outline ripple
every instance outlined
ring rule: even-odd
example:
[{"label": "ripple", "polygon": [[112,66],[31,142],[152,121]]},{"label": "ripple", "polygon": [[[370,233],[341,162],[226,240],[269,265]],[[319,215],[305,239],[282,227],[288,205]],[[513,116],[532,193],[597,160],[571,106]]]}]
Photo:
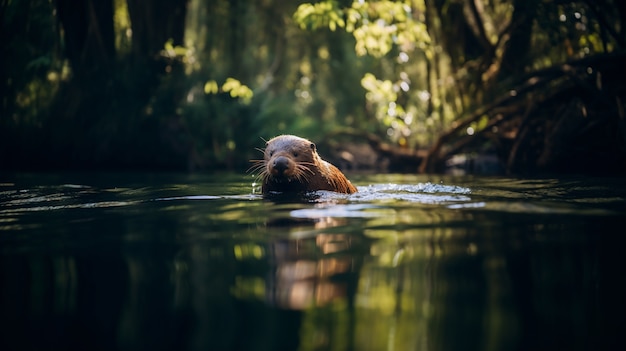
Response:
[{"label": "ripple", "polygon": [[382,184],[375,184],[363,187],[359,187],[359,191],[370,192],[388,192],[427,193],[436,193],[459,194],[471,194],[471,189],[464,187],[453,185],[436,184],[428,182],[429,183],[407,184],[396,184],[392,183]]},{"label": "ripple", "polygon": [[186,200],[214,200],[224,198],[220,196],[202,195],[195,195],[193,196],[181,196],[173,197],[157,198],[153,200],[156,201],[167,201]]},{"label": "ripple", "polygon": [[[377,202],[402,201],[425,204],[440,204],[471,201],[471,198],[467,195],[472,193],[469,188],[452,185],[446,185],[429,183],[407,184],[398,184],[389,183],[385,184],[376,184],[358,187],[359,192],[347,196],[342,194],[334,195],[337,198],[345,198],[351,201],[366,202],[376,201]],[[325,192],[321,199],[328,200],[334,196]]]},{"label": "ripple", "polygon": [[333,204],[335,205],[313,208],[306,208],[294,210],[290,212],[290,216],[296,218],[316,219],[323,218],[367,218],[387,216],[390,210],[382,208],[378,206],[363,204],[347,204],[343,205],[339,204]]},{"label": "ripple", "polygon": [[57,210],[76,209],[103,208],[117,207],[134,205],[142,201],[103,201],[101,202],[94,202],[74,204],[60,205],[43,206],[23,207],[11,209],[0,210],[0,214],[31,212],[53,211]]}]

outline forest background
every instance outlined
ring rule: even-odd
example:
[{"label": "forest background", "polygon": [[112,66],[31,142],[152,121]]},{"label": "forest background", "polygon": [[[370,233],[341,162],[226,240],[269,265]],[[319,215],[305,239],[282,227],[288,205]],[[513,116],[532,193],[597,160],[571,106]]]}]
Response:
[{"label": "forest background", "polygon": [[0,65],[0,170],[98,169],[245,170],[268,138],[288,132],[316,140],[323,154],[344,168],[415,172],[442,172],[459,153],[478,163],[481,155],[495,155],[503,172],[528,174],[546,172],[595,173],[624,173],[626,166],[626,132],[624,112],[626,100],[626,3],[619,0],[441,0],[300,2],[287,0],[154,0],[0,0],[0,45],[3,59]]}]

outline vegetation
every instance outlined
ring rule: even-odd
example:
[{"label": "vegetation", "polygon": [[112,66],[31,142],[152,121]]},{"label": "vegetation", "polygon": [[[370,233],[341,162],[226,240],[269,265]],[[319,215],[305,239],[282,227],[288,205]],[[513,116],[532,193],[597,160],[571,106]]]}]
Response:
[{"label": "vegetation", "polygon": [[453,154],[496,152],[508,172],[584,171],[623,172],[626,164],[625,89],[626,4],[617,0],[405,0],[292,2],[285,0],[233,1],[165,0],[142,2],[134,0],[0,0],[0,36],[3,60],[0,66],[0,157],[3,168],[34,169],[68,168],[245,169],[263,140],[281,133],[296,133],[322,142],[322,146],[342,148],[339,139],[372,146],[369,152],[391,161],[390,170],[440,172]]}]

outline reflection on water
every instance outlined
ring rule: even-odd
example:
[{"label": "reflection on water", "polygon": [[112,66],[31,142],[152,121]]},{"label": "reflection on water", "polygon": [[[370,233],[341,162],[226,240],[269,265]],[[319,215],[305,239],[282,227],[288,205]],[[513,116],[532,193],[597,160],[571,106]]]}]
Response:
[{"label": "reflection on water", "polygon": [[495,350],[611,349],[624,346],[622,334],[625,323],[624,244],[626,188],[622,179],[519,180],[496,178],[435,178],[404,176],[355,177],[360,192],[349,196],[324,192],[304,199],[265,199],[251,192],[250,178],[237,176],[163,175],[11,175],[0,179],[0,350],[62,349],[105,350]]}]

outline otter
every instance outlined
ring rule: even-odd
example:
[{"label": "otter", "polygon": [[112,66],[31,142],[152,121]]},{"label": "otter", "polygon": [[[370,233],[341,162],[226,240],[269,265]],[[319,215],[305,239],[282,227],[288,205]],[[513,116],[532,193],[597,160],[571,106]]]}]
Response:
[{"label": "otter", "polygon": [[250,168],[254,171],[260,171],[259,176],[262,180],[262,193],[266,195],[272,193],[302,193],[325,190],[349,194],[357,192],[356,188],[338,168],[321,158],[314,143],[306,139],[292,135],[280,135],[267,141],[265,149],[258,149],[264,153],[264,160],[252,160],[256,163]]}]

